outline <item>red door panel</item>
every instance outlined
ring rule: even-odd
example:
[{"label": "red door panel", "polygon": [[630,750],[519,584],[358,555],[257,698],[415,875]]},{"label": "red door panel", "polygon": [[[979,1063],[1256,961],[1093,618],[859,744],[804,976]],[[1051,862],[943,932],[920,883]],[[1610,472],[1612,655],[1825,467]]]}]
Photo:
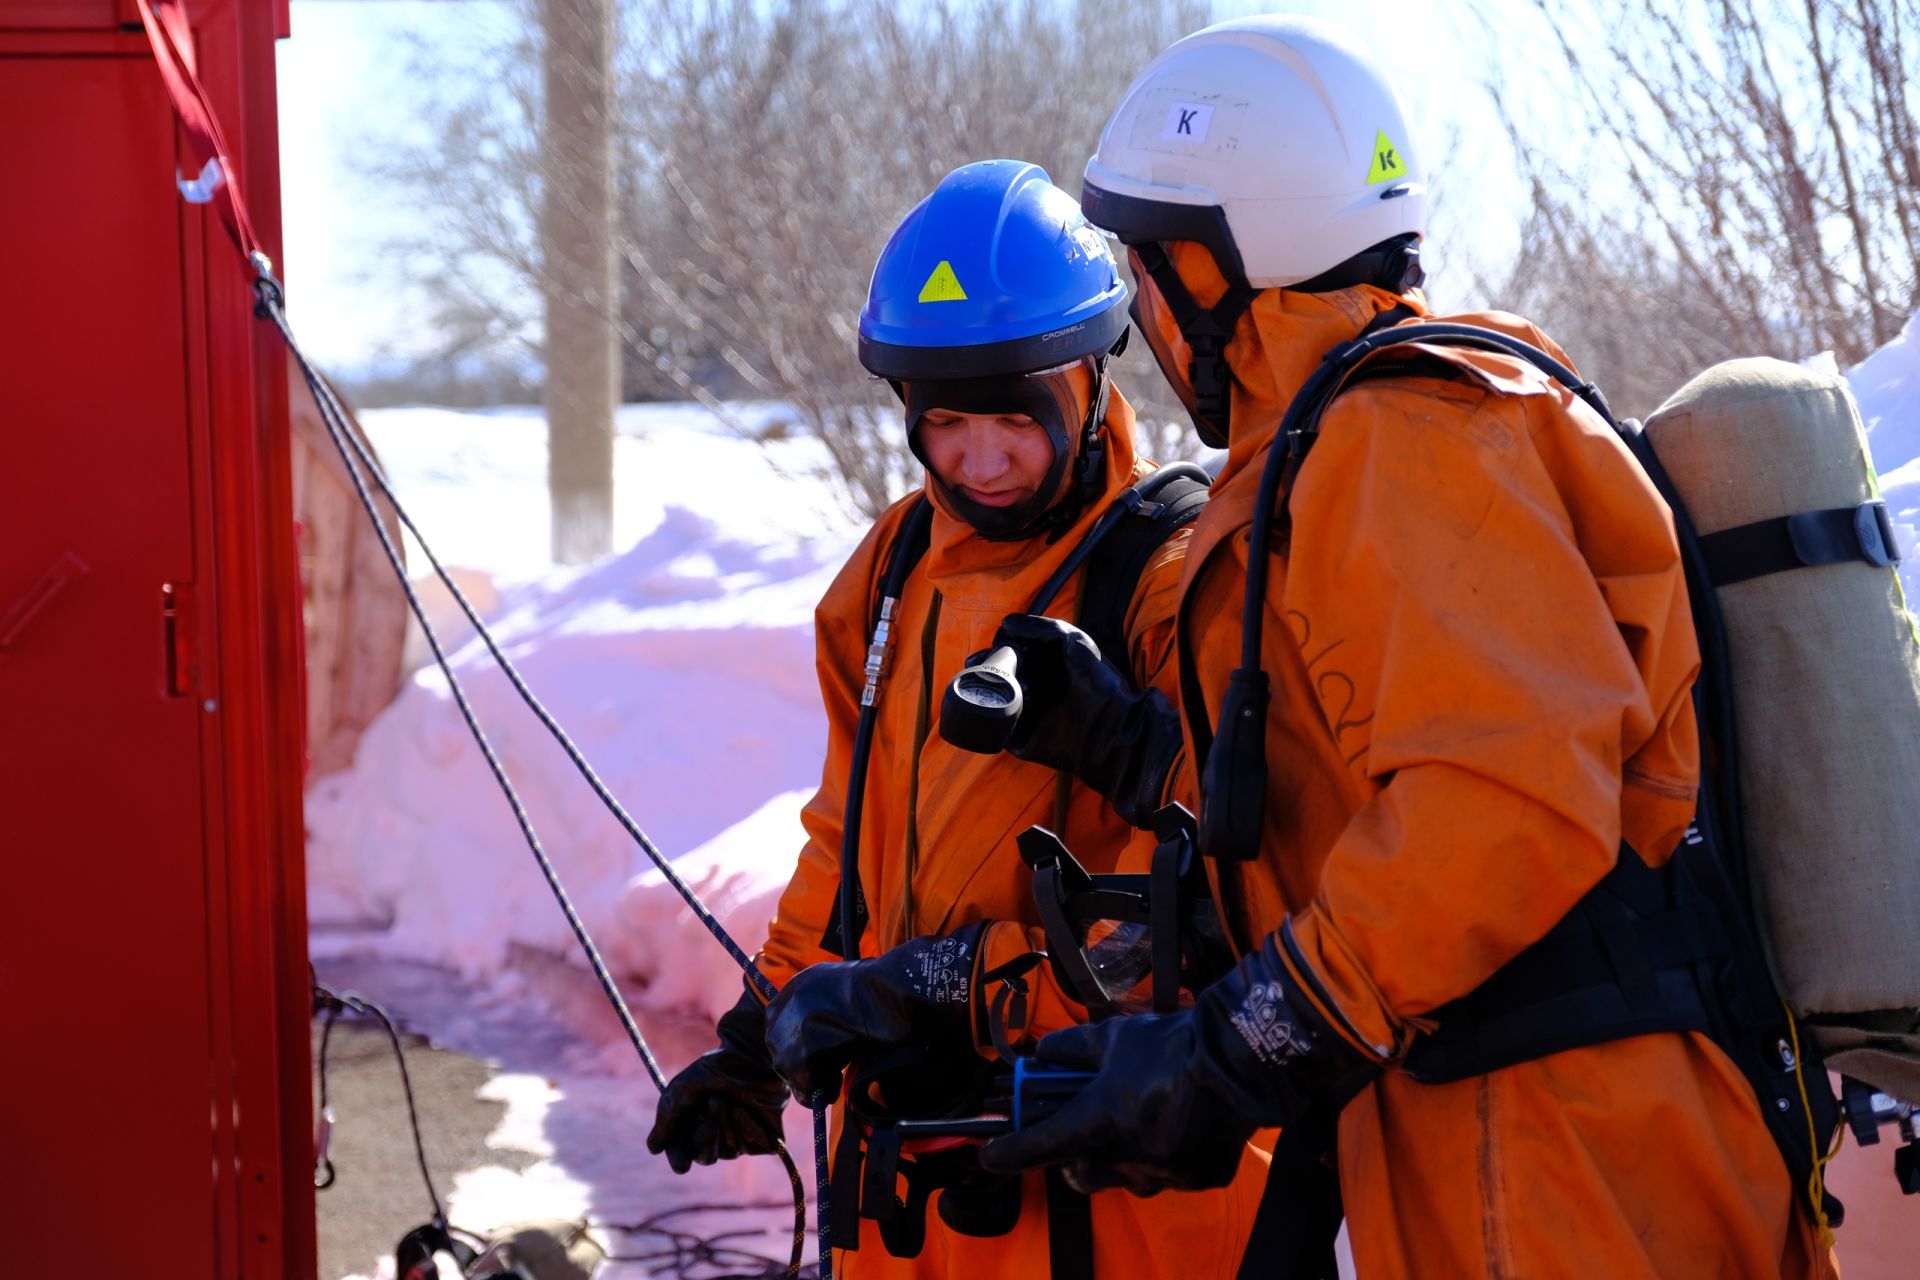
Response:
[{"label": "red door panel", "polygon": [[[216,1276],[212,1223],[181,1218],[179,1199],[212,1209],[206,849],[202,818],[201,699],[186,668],[169,677],[163,585],[191,590],[195,568],[180,202],[174,187],[172,118],[151,62],[125,57],[0,59],[0,167],[8,191],[0,203],[0,334],[0,618],[15,616],[0,661],[0,838],[12,906],[0,931],[0,1007],[6,1010],[0,1145],[22,1186],[0,1192],[16,1208],[29,1193],[35,1238],[84,1248],[88,1272],[141,1274],[163,1240],[167,1275]],[[176,646],[194,640],[200,619],[190,607],[174,618]]]}]

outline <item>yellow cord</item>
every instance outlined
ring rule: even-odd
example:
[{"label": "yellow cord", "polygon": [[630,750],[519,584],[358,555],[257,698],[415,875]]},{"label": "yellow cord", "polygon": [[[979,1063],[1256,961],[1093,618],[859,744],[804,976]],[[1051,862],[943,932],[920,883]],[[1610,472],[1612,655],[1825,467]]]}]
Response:
[{"label": "yellow cord", "polygon": [[1818,1244],[1821,1249],[1832,1249],[1836,1240],[1825,1209],[1824,1169],[1844,1144],[1845,1127],[1841,1125],[1839,1133],[1831,1149],[1822,1154],[1805,1079],[1804,1060],[1801,1054],[1796,1019],[1784,1001],[1782,1007],[1786,1017],[1794,1059],[1794,1073],[1808,1127],[1810,1147],[1815,1160],[1807,1187],[1816,1223]]}]

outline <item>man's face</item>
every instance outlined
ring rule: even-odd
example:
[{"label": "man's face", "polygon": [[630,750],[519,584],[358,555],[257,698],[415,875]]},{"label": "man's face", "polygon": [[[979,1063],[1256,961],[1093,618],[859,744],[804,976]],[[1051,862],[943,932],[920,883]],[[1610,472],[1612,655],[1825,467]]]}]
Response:
[{"label": "man's face", "polygon": [[927,466],[949,490],[962,499],[985,508],[1010,508],[1038,497],[1054,459],[1054,447],[1045,428],[1025,414],[976,414],[936,408],[923,412],[916,425],[919,448]]}]

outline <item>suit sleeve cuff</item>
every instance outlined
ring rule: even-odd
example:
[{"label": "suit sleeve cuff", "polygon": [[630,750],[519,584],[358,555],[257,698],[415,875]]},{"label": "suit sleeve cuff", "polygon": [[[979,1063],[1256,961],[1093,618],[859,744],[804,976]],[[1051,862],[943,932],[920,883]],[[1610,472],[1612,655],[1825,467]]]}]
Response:
[{"label": "suit sleeve cuff", "polygon": [[1315,905],[1291,918],[1292,947],[1286,949],[1290,965],[1303,971],[1299,975],[1306,990],[1332,1027],[1359,1050],[1381,1060],[1401,1057],[1419,1026],[1394,1014],[1336,927]]}]

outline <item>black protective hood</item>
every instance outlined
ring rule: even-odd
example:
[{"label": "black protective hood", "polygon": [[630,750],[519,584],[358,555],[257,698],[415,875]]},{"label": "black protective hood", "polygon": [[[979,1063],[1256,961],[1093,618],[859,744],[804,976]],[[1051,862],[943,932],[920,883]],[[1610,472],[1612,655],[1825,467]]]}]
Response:
[{"label": "black protective hood", "polygon": [[[897,384],[904,406],[909,446],[927,471],[929,481],[956,513],[985,538],[994,541],[1018,541],[1070,525],[1085,504],[1087,484],[1101,484],[1104,449],[1098,435],[1107,397],[1106,360],[1089,360],[1094,386],[1088,414],[1080,421],[1070,365],[1028,374],[951,379],[920,379]],[[934,408],[969,414],[1020,414],[1035,420],[1047,433],[1054,455],[1037,495],[1009,508],[987,507],[960,497],[937,476],[921,449],[917,428],[921,416]],[[1062,493],[1062,479],[1071,463],[1075,469],[1075,483]]]}]

